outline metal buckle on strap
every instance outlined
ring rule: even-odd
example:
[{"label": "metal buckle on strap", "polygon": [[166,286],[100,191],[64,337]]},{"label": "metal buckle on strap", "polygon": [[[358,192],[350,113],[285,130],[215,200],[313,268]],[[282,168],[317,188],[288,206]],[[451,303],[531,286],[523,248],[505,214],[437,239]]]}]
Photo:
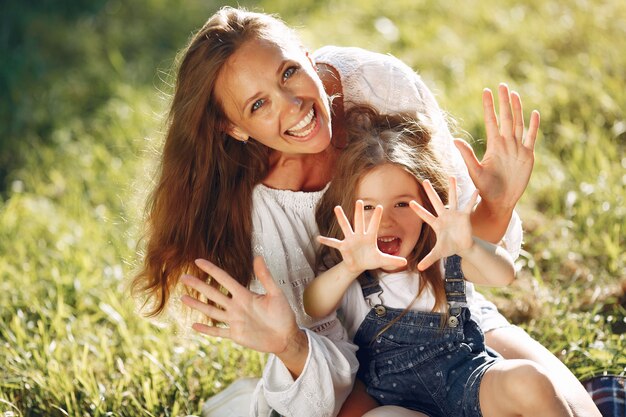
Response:
[{"label": "metal buckle on strap", "polygon": [[449,317],[448,315],[447,323],[449,327],[455,328],[459,325],[460,319],[459,321],[459,317],[462,311],[460,307],[453,307],[449,302],[448,305],[448,311]]},{"label": "metal buckle on strap", "polygon": [[[446,294],[450,296],[461,296],[465,295],[465,279],[463,278],[445,278],[445,284]],[[448,287],[454,288],[458,286],[454,284],[459,284],[457,283],[462,283],[462,291],[455,291],[447,289],[450,288]]]},{"label": "metal buckle on strap", "polygon": [[384,289],[380,288],[380,291],[376,294],[378,298],[379,302],[380,303],[373,304],[371,298],[367,297],[366,299],[369,306],[374,309],[375,313],[377,317],[383,317],[386,315],[387,311],[385,306],[383,305],[384,301],[382,297],[383,292],[384,294]]}]

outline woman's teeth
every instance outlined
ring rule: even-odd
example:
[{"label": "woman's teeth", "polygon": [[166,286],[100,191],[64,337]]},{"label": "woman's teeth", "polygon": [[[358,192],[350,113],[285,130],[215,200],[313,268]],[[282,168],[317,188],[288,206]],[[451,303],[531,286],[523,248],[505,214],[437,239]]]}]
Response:
[{"label": "woman's teeth", "polygon": [[315,113],[313,108],[311,108],[308,114],[298,123],[286,132],[290,135],[298,137],[304,137],[308,135],[312,131],[315,126],[314,120]]}]

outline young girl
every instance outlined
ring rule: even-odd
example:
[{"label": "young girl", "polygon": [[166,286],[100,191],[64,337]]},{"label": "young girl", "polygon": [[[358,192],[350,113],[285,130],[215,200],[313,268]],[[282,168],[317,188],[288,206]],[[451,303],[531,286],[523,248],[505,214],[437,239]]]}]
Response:
[{"label": "young girl", "polygon": [[[359,375],[366,385],[368,393],[384,405],[398,405],[426,413],[430,416],[572,416],[570,408],[539,365],[525,360],[505,360],[486,351],[482,331],[471,317],[465,297],[465,278],[477,284],[490,285],[506,285],[514,279],[514,267],[509,254],[497,246],[472,236],[472,229],[469,216],[477,199],[476,191],[465,208],[457,209],[456,180],[451,176],[447,193],[445,171],[433,152],[428,131],[415,122],[399,123],[400,119],[378,116],[371,111],[360,110],[349,116],[356,126],[348,134],[354,141],[337,161],[337,172],[317,210],[317,219],[323,246],[317,264],[336,264],[315,279],[305,291],[304,304],[306,312],[314,317],[322,317],[341,307],[349,335],[359,347]],[[342,208],[354,213],[351,225]]]}]

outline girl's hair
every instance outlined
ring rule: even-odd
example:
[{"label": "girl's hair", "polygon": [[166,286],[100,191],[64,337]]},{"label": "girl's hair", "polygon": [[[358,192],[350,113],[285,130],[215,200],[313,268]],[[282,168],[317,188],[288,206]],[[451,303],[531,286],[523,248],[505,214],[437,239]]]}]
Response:
[{"label": "girl's hair", "polygon": [[269,15],[228,7],[224,7],[214,14],[192,38],[178,59],[178,67],[174,93],[167,120],[167,130],[156,185],[147,203],[147,228],[144,238],[146,242],[144,264],[132,283],[132,294],[148,295],[143,307],[151,301],[146,315],[155,316],[162,312],[181,274],[189,273],[208,279],[193,263],[196,258],[206,258],[226,271],[243,285],[247,285],[252,277],[251,216],[253,187],[267,175],[269,149],[255,141],[250,141],[246,146],[225,134],[229,122],[215,96],[215,83],[226,61],[248,40],[265,39],[277,42],[298,42],[294,32],[279,19]]},{"label": "girl's hair", "polygon": [[[346,115],[346,129],[348,144],[338,159],[334,178],[319,204],[316,211],[316,219],[321,235],[339,239],[343,239],[343,234],[332,209],[339,204],[349,217],[353,216],[356,199],[355,193],[362,178],[376,167],[386,164],[393,164],[403,169],[414,177],[418,184],[422,205],[430,211],[434,210],[422,186],[422,181],[428,178],[443,202],[447,204],[448,195],[447,188],[448,184],[446,171],[438,159],[430,142],[431,136],[426,117],[419,116],[419,123],[415,115],[381,115],[371,108],[359,106],[351,108]],[[434,312],[446,303],[444,282],[440,263],[436,263],[421,273],[420,285],[416,299],[428,285],[433,290],[435,301]],[[424,222],[417,244],[407,260],[409,270],[416,270],[418,262],[434,247],[436,236],[433,229]],[[342,258],[340,252],[336,249],[321,245],[316,262],[317,269],[327,268],[340,262]]]}]

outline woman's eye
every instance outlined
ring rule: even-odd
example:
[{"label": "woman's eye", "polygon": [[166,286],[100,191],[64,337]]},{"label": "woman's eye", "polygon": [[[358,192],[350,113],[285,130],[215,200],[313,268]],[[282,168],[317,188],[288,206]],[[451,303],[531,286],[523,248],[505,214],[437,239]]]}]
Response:
[{"label": "woman's eye", "polygon": [[364,210],[374,210],[375,207],[372,205],[364,205]]},{"label": "woman's eye", "polygon": [[396,207],[409,207],[409,203],[407,202],[400,202],[396,204]]},{"label": "woman's eye", "polygon": [[264,104],[264,100],[262,99],[260,99],[256,101],[252,104],[251,111],[253,112],[259,109]]},{"label": "woman's eye", "polygon": [[295,66],[291,66],[285,70],[283,74],[283,78],[285,81],[291,77],[297,70],[298,68]]}]

